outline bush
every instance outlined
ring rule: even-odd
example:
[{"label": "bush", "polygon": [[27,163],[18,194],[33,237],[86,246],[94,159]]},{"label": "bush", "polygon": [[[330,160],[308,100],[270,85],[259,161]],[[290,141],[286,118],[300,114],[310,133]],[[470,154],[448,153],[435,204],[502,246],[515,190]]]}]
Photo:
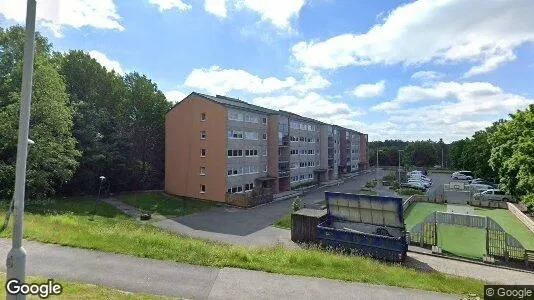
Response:
[{"label": "bush", "polygon": [[298,197],[293,201],[292,206],[293,211],[297,211],[301,209],[302,207],[302,201],[300,197]]},{"label": "bush", "polygon": [[377,180],[370,180],[372,181],[368,181],[365,186],[365,187],[369,188],[373,188],[376,187],[377,183],[378,183]]},{"label": "bush", "polygon": [[400,185],[399,182],[395,181],[395,183],[394,181],[391,187],[393,188],[393,190],[397,190],[400,189]]},{"label": "bush", "polygon": [[383,177],[382,179],[383,181],[392,182],[396,180],[397,178],[394,173],[389,173],[389,174]]},{"label": "bush", "polygon": [[424,192],[411,188],[400,188],[402,189],[398,189],[397,193],[404,196],[419,195],[424,195]]},{"label": "bush", "polygon": [[523,197],[522,196],[521,202],[522,202],[527,206],[528,210],[530,213],[534,212],[534,194],[529,194]]}]

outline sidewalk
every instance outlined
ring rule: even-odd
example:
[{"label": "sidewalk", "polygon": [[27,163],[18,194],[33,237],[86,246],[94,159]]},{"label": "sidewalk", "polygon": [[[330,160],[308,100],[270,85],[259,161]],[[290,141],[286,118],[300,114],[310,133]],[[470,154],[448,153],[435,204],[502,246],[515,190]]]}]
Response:
[{"label": "sidewalk", "polygon": [[[218,268],[198,266],[128,256],[28,241],[23,242],[28,254],[27,263],[27,274],[45,276],[51,278],[102,285],[130,292],[141,292],[150,294],[184,298],[209,299],[378,299],[460,299],[456,296],[401,288],[358,283],[352,283],[334,280],[274,274],[256,271],[228,268]],[[6,239],[0,239],[0,259],[4,262],[11,243]],[[5,267],[2,263],[0,271],[5,272]]]}]

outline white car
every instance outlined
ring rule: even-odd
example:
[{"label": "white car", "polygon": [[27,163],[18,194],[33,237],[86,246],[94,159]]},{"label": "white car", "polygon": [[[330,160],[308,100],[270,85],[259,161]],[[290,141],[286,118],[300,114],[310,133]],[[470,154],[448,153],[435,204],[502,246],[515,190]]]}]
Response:
[{"label": "white car", "polygon": [[425,185],[423,183],[416,181],[410,181],[407,183],[403,185],[405,186],[425,191],[426,189]]},{"label": "white car", "polygon": [[423,180],[431,183],[432,181],[433,180],[429,177],[424,175],[419,175],[415,174],[417,175],[410,175],[409,179],[410,178],[421,179]]},{"label": "white car", "polygon": [[486,200],[505,201],[517,202],[516,201],[511,195],[505,193],[505,192],[498,189],[489,189],[480,193],[476,193],[473,197],[476,199]]},{"label": "white car", "polygon": [[493,189],[494,189],[494,187],[490,185],[484,184],[479,184],[473,183],[475,184],[470,184],[469,186],[473,191],[477,193],[488,190]]},{"label": "white car", "polygon": [[408,183],[417,183],[422,185],[426,188],[430,187],[431,185],[431,183],[429,182],[427,182],[421,179],[417,179],[411,178],[409,180],[408,178]]},{"label": "white car", "polygon": [[459,172],[454,172],[451,176],[452,179],[459,180],[471,180],[473,179],[473,175],[472,172],[468,171],[457,171]]}]

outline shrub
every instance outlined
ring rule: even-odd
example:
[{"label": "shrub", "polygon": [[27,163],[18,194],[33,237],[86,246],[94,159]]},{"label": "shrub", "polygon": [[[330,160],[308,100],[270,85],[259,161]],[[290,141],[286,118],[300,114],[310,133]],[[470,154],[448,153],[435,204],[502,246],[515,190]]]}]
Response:
[{"label": "shrub", "polygon": [[421,191],[411,188],[400,188],[402,189],[398,189],[397,193],[404,196],[418,195],[422,195],[425,193]]},{"label": "shrub", "polygon": [[395,190],[401,189],[400,188],[400,184],[396,181],[394,182],[393,183],[391,187]]},{"label": "shrub", "polygon": [[521,202],[522,202],[527,206],[528,210],[530,213],[534,212],[534,194],[529,194],[523,197],[522,196]]},{"label": "shrub", "polygon": [[386,175],[381,179],[384,181],[392,182],[396,180],[397,178],[394,173],[390,173]]},{"label": "shrub", "polygon": [[373,188],[376,187],[377,183],[378,183],[377,180],[370,180],[372,181],[368,181],[365,186],[365,187],[369,188]]},{"label": "shrub", "polygon": [[292,206],[293,211],[297,211],[301,209],[302,207],[302,201],[300,197],[298,197],[293,201]]}]

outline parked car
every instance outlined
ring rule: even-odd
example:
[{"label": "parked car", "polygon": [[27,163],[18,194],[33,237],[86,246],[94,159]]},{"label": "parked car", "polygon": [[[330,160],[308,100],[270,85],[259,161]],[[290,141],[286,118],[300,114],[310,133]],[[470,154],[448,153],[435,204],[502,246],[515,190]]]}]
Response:
[{"label": "parked car", "polygon": [[487,190],[494,189],[494,187],[490,185],[485,184],[481,184],[473,183],[474,184],[469,184],[469,186],[475,193],[479,193]]},{"label": "parked car", "polygon": [[421,172],[423,175],[427,175],[427,170],[421,167],[417,167],[416,170]]},{"label": "parked car", "polygon": [[469,184],[482,184],[489,185],[495,188],[497,188],[497,184],[494,183],[494,182],[480,178],[476,178],[476,179],[471,180],[470,179]]},{"label": "parked car", "polygon": [[418,181],[413,181],[409,182],[401,184],[402,187],[404,187],[416,189],[424,191],[427,189],[424,184]]},{"label": "parked car", "polygon": [[415,175],[410,175],[410,178],[423,179],[425,181],[432,182],[432,179],[430,177],[420,174],[413,174]]},{"label": "parked car", "polygon": [[473,179],[473,175],[472,172],[468,171],[457,171],[459,172],[454,172],[451,176],[452,179],[459,180],[471,180]]},{"label": "parked car", "polygon": [[430,187],[431,185],[431,183],[423,180],[421,179],[410,178],[409,180],[408,178],[408,183],[419,183],[425,187],[426,188]]},{"label": "parked car", "polygon": [[483,191],[484,192],[474,194],[474,198],[478,200],[478,199],[482,200],[486,200],[503,201],[516,202],[516,199],[510,195],[505,193],[505,192],[498,189],[490,189]]}]

